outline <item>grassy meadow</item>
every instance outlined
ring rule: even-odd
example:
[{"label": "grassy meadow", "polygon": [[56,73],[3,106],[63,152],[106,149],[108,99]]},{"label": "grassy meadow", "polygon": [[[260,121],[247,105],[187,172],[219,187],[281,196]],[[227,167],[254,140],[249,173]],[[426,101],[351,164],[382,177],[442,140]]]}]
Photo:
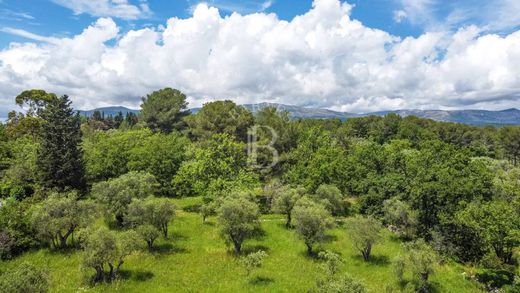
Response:
[{"label": "grassy meadow", "polygon": [[[124,263],[122,277],[118,280],[107,284],[89,285],[88,278],[95,272],[90,269],[83,269],[81,252],[72,250],[68,252],[55,252],[45,249],[26,253],[14,260],[0,263],[8,268],[25,261],[47,268],[50,273],[51,285],[51,292],[307,292],[313,288],[316,282],[323,274],[319,261],[307,256],[305,245],[297,237],[293,231],[285,228],[283,215],[268,215],[262,217],[262,227],[266,233],[262,239],[245,241],[244,253],[264,249],[268,254],[263,266],[248,277],[239,259],[227,247],[219,235],[215,218],[211,218],[204,224],[199,214],[185,211],[181,209],[199,202],[200,198],[173,199],[178,208],[177,214],[170,226],[171,232],[168,240],[158,239],[154,252],[143,251],[128,257]],[[345,262],[342,269],[364,283],[371,292],[384,292],[388,285],[397,286],[397,282],[392,270],[392,259],[402,252],[401,242],[388,232],[384,231],[384,241],[373,247],[373,257],[371,262],[364,262],[360,254],[354,248],[345,227],[339,222],[335,229],[330,230],[328,240],[317,249],[328,249],[340,254]],[[460,265],[451,263],[436,267],[436,272],[431,279],[437,292],[481,292],[476,282],[464,279],[462,275],[464,268]]]}]

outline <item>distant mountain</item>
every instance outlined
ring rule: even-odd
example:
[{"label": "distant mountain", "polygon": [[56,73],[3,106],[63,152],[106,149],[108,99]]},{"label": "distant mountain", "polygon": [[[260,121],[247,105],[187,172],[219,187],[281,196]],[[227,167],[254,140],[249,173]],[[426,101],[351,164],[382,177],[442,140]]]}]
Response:
[{"label": "distant mountain", "polygon": [[298,106],[289,105],[273,103],[259,103],[257,104],[243,104],[242,106],[252,111],[253,113],[264,108],[269,107],[274,107],[281,111],[285,111],[289,112],[289,117],[296,119],[333,119],[335,118],[343,120],[354,117],[359,117],[358,114],[343,112],[339,112],[326,109],[314,108],[310,108]]},{"label": "distant mountain", "polygon": [[90,117],[92,116],[95,111],[98,111],[105,115],[105,117],[118,115],[117,114],[121,111],[124,117],[128,113],[130,113],[139,114],[140,110],[131,109],[121,106],[114,106],[112,107],[106,107],[98,108],[90,110],[79,110],[81,116]]},{"label": "distant mountain", "polygon": [[[341,112],[317,108],[311,108],[298,106],[273,103],[259,103],[257,104],[245,104],[241,106],[255,112],[266,107],[274,107],[280,110],[288,111],[291,118],[296,119],[339,119],[344,120],[355,117],[362,117],[374,115],[379,116],[383,116],[390,113],[394,113],[403,117],[410,116],[415,116],[439,121],[460,123],[472,125],[520,125],[520,110],[516,109],[510,109],[499,111],[473,110],[455,110],[451,111],[437,110],[406,110],[384,111],[360,114],[345,112]],[[121,111],[125,115],[129,112],[138,114],[139,110],[130,109],[125,107],[106,107],[85,111],[80,111],[81,115],[89,117],[96,111],[104,112],[105,116],[114,115]],[[197,113],[201,108],[191,108],[192,113]]]},{"label": "distant mountain", "polygon": [[439,121],[462,123],[472,125],[520,125],[520,110],[516,109],[506,109],[508,110],[497,111],[475,110],[455,110],[451,111],[435,110],[405,110],[387,111],[370,113],[367,115],[385,115],[389,113],[395,113],[403,117],[410,116],[414,116],[431,119]]}]

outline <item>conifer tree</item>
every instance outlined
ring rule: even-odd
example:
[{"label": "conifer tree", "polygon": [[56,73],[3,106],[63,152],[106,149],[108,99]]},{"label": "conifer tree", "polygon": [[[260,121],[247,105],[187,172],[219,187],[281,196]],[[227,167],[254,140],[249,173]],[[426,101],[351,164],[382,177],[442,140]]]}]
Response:
[{"label": "conifer tree", "polygon": [[41,147],[38,154],[38,166],[41,172],[41,178],[44,186],[52,188],[57,188],[61,190],[69,188],[82,190],[86,189],[85,170],[83,159],[83,152],[80,145],[82,137],[80,126],[80,118],[78,113],[74,113],[69,99],[66,95],[59,98],[52,100],[42,112],[41,117],[45,122],[42,127],[42,136]]}]

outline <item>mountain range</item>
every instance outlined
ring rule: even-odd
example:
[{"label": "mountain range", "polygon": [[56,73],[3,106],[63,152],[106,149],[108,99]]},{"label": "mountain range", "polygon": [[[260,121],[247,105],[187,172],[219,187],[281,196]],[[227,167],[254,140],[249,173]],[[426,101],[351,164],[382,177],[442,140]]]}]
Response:
[{"label": "mountain range", "polygon": [[[354,113],[333,111],[327,109],[313,108],[273,103],[260,103],[256,104],[245,104],[241,106],[255,112],[266,107],[274,107],[280,110],[288,111],[291,118],[296,119],[339,119],[344,120],[355,117],[362,117],[374,115],[379,116],[383,116],[390,113],[394,113],[403,117],[410,116],[414,116],[446,122],[453,122],[479,126],[488,125],[520,125],[520,110],[514,108],[498,111],[476,110],[454,110],[450,111],[442,110],[403,110],[383,111],[360,114]],[[138,114],[139,110],[127,108],[120,106],[114,107],[107,107],[84,111],[80,110],[82,116],[91,117],[95,110],[102,112],[105,116],[116,115],[121,112],[125,115],[130,112]],[[201,108],[191,108],[192,113],[198,112]]]}]

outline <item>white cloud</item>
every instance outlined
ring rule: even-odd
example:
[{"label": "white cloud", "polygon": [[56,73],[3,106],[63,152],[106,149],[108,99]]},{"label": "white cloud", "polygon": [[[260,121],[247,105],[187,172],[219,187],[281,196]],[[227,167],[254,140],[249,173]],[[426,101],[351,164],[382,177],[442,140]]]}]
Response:
[{"label": "white cloud", "polygon": [[407,14],[406,11],[402,10],[398,10],[394,11],[394,17],[393,17],[395,22],[397,23],[401,23],[403,20],[407,18]]},{"label": "white cloud", "polygon": [[132,4],[127,1],[129,0],[51,0],[55,3],[72,10],[77,15],[85,13],[99,17],[112,17],[131,20],[136,19],[149,17],[151,15],[151,11],[147,2],[143,0],[138,4]]},{"label": "white cloud", "polygon": [[196,8],[200,4],[204,4],[208,6],[215,7],[222,11],[231,12],[235,12],[243,14],[253,13],[258,12],[264,12],[272,6],[274,2],[273,0],[247,0],[243,1],[223,0],[211,0],[207,1],[198,1],[194,4],[190,6],[189,10],[192,14]]},{"label": "white cloud", "polygon": [[60,43],[59,39],[58,38],[50,37],[43,36],[32,33],[25,30],[8,27],[2,27],[1,29],[0,27],[0,32],[2,32],[10,34],[15,35],[34,40],[44,42],[56,44]]},{"label": "white cloud", "polygon": [[[24,12],[20,12],[14,11],[10,9],[9,9],[4,8],[0,9],[0,19],[8,20],[23,21],[33,20],[35,19],[31,14]],[[1,0],[0,3],[2,3]]]},{"label": "white cloud", "polygon": [[507,35],[483,34],[478,27],[468,27],[453,33],[434,32],[402,39],[383,31],[369,28],[350,17],[351,5],[334,0],[316,0],[310,11],[289,21],[279,20],[275,14],[256,13],[246,15],[234,14],[223,18],[217,9],[202,5],[197,6],[192,17],[184,19],[170,18],[164,27],[134,30],[121,34],[116,24],[110,18],[102,18],[79,34],[71,38],[62,38],[47,44],[14,44],[0,52],[0,109],[0,114],[13,104],[13,97],[22,90],[30,88],[41,88],[61,94],[70,94],[77,108],[88,108],[110,105],[138,106],[142,95],[166,86],[178,88],[190,97],[191,106],[198,106],[207,100],[228,98],[240,103],[265,101],[314,106],[361,112],[402,108],[500,108],[520,106],[520,31]]}]

